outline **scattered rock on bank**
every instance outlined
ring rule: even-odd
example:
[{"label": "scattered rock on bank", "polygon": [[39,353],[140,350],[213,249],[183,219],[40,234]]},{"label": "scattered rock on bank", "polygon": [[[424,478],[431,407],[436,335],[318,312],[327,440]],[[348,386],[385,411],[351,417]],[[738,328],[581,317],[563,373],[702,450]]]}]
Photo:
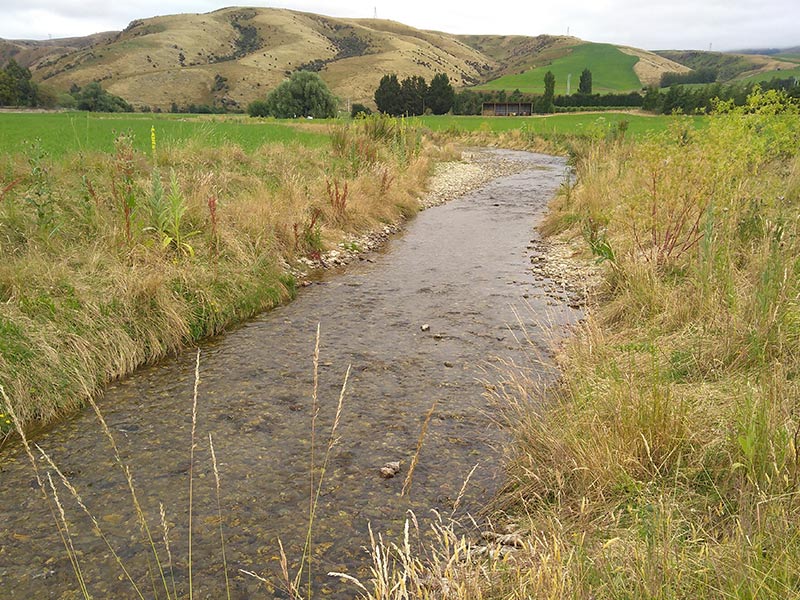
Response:
[{"label": "scattered rock on bank", "polygon": [[602,267],[595,262],[580,256],[582,251],[579,240],[567,241],[556,236],[546,240],[536,239],[531,241],[527,248],[530,252],[531,268],[535,277],[545,280],[545,294],[556,301],[565,303],[572,308],[580,308],[585,306],[591,293],[596,290],[602,281]]}]

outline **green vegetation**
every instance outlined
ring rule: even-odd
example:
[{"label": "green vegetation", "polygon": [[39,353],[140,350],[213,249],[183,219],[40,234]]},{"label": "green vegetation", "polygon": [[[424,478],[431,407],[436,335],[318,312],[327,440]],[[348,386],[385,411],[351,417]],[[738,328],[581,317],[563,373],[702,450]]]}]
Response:
[{"label": "green vegetation", "polygon": [[324,118],[336,117],[337,111],[337,101],[323,80],[315,73],[307,71],[297,71],[287,80],[283,81],[279,86],[268,95],[264,105],[259,105],[257,110],[252,103],[248,110],[251,116],[266,116],[260,113],[265,111],[271,116],[282,119],[303,117]]},{"label": "green vegetation", "polygon": [[446,114],[452,107],[455,99],[455,93],[447,75],[443,73],[438,73],[433,77],[430,86],[422,76],[412,76],[399,81],[396,74],[389,74],[382,77],[374,94],[374,98],[378,109],[381,113],[397,116],[414,116],[432,113],[438,115]]},{"label": "green vegetation", "polygon": [[19,153],[26,143],[39,138],[42,149],[49,155],[55,158],[78,152],[113,152],[114,132],[131,132],[135,149],[145,153],[149,147],[149,135],[152,124],[157,127],[162,146],[176,148],[189,142],[210,147],[219,147],[229,144],[237,145],[247,152],[252,152],[266,143],[298,143],[310,147],[320,147],[328,144],[328,137],[323,133],[304,131],[284,124],[270,123],[257,123],[241,117],[204,117],[163,114],[98,114],[65,112],[61,113],[0,113],[0,156]]},{"label": "green vegetation", "polygon": [[372,109],[360,103],[352,103],[350,114],[351,118],[356,118],[360,116],[368,116],[372,114]]},{"label": "green vegetation", "polygon": [[75,103],[74,107],[81,111],[100,112],[133,112],[132,106],[120,97],[110,93],[102,88],[98,82],[92,82],[81,88],[75,86],[70,95],[74,98]]},{"label": "green vegetation", "polygon": [[753,57],[744,55],[699,51],[660,51],[656,54],[695,70],[711,69],[717,72],[717,79],[723,82],[731,80],[744,73],[753,69],[755,65]]},{"label": "green vegetation", "polygon": [[[91,143],[107,135],[113,148],[109,153],[90,148],[56,157],[49,154],[47,142],[26,140],[12,153],[6,151],[0,172],[0,253],[4,258],[0,273],[0,384],[13,400],[21,423],[48,422],[70,411],[113,378],[287,299],[293,294],[294,281],[283,265],[338,243],[346,233],[364,232],[411,214],[416,208],[416,196],[429,171],[418,134],[402,123],[381,116],[361,119],[321,134],[308,134],[312,140],[327,137],[328,143],[302,147],[296,139],[279,145],[262,142],[250,151],[229,141],[213,147],[204,137],[164,144],[159,126],[179,121],[164,120],[155,128],[145,119],[146,135],[112,131],[108,125]],[[70,115],[2,115],[54,123]],[[269,132],[273,125],[245,127]]]},{"label": "green vegetation", "polygon": [[588,95],[592,94],[593,84],[592,78],[592,74],[590,69],[587,68],[582,71],[579,82],[578,90],[578,94],[584,95]]},{"label": "green vegetation", "polygon": [[719,71],[711,67],[701,67],[684,73],[670,72],[663,72],[660,80],[660,87],[664,88],[679,84],[705,84],[717,82]]},{"label": "green vegetation", "polygon": [[23,106],[32,107],[39,106],[43,99],[37,85],[33,82],[30,70],[19,65],[15,60],[11,59],[0,72],[0,106]]},{"label": "green vegetation", "polygon": [[591,69],[594,92],[612,92],[636,90],[641,88],[642,84],[633,70],[633,66],[638,62],[638,58],[624,53],[612,45],[608,44],[587,43],[573,47],[570,53],[563,57],[554,60],[548,65],[538,66],[523,73],[504,76],[474,88],[480,90],[519,90],[525,93],[542,93],[544,89],[544,74],[550,70],[556,78],[556,94],[566,94],[567,75],[571,75],[571,92],[576,91],[579,85],[579,77],[584,69]]},{"label": "green vegetation", "polygon": [[[602,114],[562,114],[539,117],[495,117],[461,116],[423,117],[411,120],[412,124],[419,124],[430,131],[445,132],[452,134],[466,134],[472,132],[488,133],[513,132],[550,136],[567,136],[574,135],[591,137],[623,122],[627,122],[627,132],[635,136],[667,130],[675,120],[671,117],[607,112]],[[685,122],[692,128],[701,128],[707,123],[703,117],[685,117]]]},{"label": "green vegetation", "polygon": [[792,69],[786,69],[767,71],[743,77],[736,81],[747,83],[761,83],[768,82],[773,79],[789,79],[794,78],[800,81],[800,67]]}]

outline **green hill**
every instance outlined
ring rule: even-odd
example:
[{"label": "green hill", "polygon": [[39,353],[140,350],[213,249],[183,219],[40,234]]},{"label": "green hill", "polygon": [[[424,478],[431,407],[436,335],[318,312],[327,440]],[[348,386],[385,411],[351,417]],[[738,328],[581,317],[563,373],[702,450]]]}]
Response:
[{"label": "green hill", "polygon": [[775,78],[782,79],[788,79],[793,77],[800,80],[800,64],[796,68],[786,69],[779,69],[761,72],[738,79],[733,83],[743,82],[747,83],[764,82],[769,81]]},{"label": "green hill", "polygon": [[657,54],[692,69],[708,68],[715,69],[718,73],[717,82],[724,83],[767,81],[775,77],[784,78],[797,76],[797,64],[800,60],[800,56],[793,48],[785,53],[781,52],[766,54],[736,53],[729,53],[698,51],[659,51]]},{"label": "green hill", "polygon": [[570,91],[574,93],[577,89],[580,75],[585,67],[591,70],[593,78],[593,92],[599,93],[610,92],[623,92],[640,89],[643,85],[633,68],[640,58],[623,52],[612,44],[585,43],[570,48],[564,56],[552,60],[549,64],[537,65],[524,72],[500,77],[475,88],[487,90],[513,90],[518,89],[524,93],[540,93],[544,91],[543,77],[547,71],[552,71],[556,78],[556,94],[567,94],[567,77],[571,75]]}]

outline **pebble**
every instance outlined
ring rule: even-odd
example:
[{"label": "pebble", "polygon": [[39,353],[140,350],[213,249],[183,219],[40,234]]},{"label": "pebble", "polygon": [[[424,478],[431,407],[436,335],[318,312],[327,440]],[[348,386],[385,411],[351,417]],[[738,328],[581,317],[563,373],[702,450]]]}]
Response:
[{"label": "pebble", "polygon": [[393,462],[388,462],[380,469],[379,473],[382,478],[387,479],[392,478],[400,472],[400,461],[391,461]]},{"label": "pebble", "polygon": [[421,331],[426,332],[430,330],[430,325],[426,323],[420,326]]}]

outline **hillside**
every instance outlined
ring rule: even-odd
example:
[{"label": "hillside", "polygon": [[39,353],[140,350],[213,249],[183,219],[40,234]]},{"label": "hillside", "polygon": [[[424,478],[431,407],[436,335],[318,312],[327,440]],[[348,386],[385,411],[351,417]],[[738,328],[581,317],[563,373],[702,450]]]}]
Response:
[{"label": "hillside", "polygon": [[252,100],[263,97],[290,73],[301,68],[319,71],[335,93],[345,100],[370,101],[381,76],[387,72],[396,72],[399,76],[422,75],[430,80],[436,72],[446,72],[457,87],[478,82],[499,65],[448,34],[421,31],[390,21],[337,19],[280,9],[228,8],[205,14],[181,14],[134,21],[122,32],[67,53],[54,54],[28,62],[36,80],[61,90],[95,81],[137,106],[145,105],[167,109],[171,104],[216,103],[232,107],[243,107]]},{"label": "hillside", "polygon": [[12,59],[25,66],[29,66],[49,57],[66,55],[113,39],[118,32],[103,32],[84,37],[54,39],[37,41],[21,40],[6,40],[0,39],[0,64],[4,64]]},{"label": "hillside", "polygon": [[132,21],[124,31],[99,34],[85,38],[43,41],[0,41],[0,61],[12,57],[30,67],[37,81],[60,91],[97,81],[138,108],[149,107],[168,110],[171,105],[213,104],[242,109],[251,101],[263,97],[294,70],[317,70],[341,100],[373,104],[372,96],[382,75],[393,72],[401,78],[418,74],[429,80],[438,72],[445,72],[457,88],[489,83],[492,89],[535,91],[541,82],[544,67],[558,69],[559,82],[565,82],[567,72],[573,73],[574,86],[583,67],[592,68],[597,92],[636,89],[659,78],[663,71],[684,68],[652,53],[604,44],[591,44],[572,37],[540,35],[535,37],[486,35],[460,36],[415,29],[393,21],[369,19],[341,19],[281,9],[255,8],[227,8],[205,14],[180,14]]},{"label": "hillside", "polygon": [[577,89],[580,74],[587,67],[593,74],[593,91],[601,93],[630,91],[639,89],[644,85],[651,83],[653,74],[660,78],[660,74],[666,70],[688,70],[644,51],[628,48],[621,48],[609,44],[576,42],[571,47],[560,47],[558,56],[551,49],[550,56],[540,56],[536,63],[516,73],[504,75],[477,87],[488,90],[511,90],[518,89],[524,93],[540,93],[544,91],[544,77],[546,72],[551,71],[556,79],[556,94],[574,93]]},{"label": "hillside", "polygon": [[755,81],[785,76],[781,72],[797,68],[797,56],[789,52],[766,55],[743,53],[727,53],[704,51],[686,51],[669,50],[656,52],[661,56],[692,69],[707,68],[713,68],[719,70],[718,81],[724,83],[740,80]]}]

